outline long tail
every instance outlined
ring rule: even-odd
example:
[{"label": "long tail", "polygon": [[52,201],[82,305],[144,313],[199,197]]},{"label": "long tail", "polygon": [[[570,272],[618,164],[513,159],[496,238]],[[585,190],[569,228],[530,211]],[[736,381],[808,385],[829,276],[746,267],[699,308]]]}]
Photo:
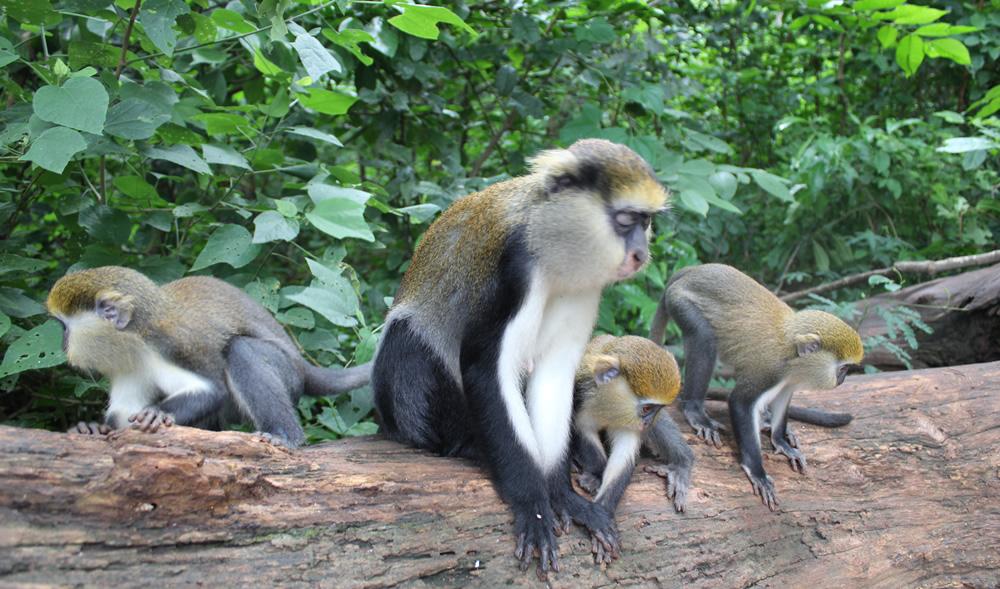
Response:
[{"label": "long tail", "polygon": [[666,303],[666,288],[660,299],[650,327],[649,338],[658,345],[663,346],[666,326],[670,318]]},{"label": "long tail", "polygon": [[367,385],[371,381],[372,361],[361,365],[348,368],[326,368],[307,364],[305,376],[305,393],[310,396],[329,396],[344,393]]},{"label": "long tail", "polygon": [[[853,418],[851,414],[828,412],[814,409],[799,407],[791,405],[788,410],[788,417],[793,420],[829,428],[840,427],[844,426],[851,422]],[[725,390],[715,389],[709,389],[706,396],[709,400],[723,401],[727,401],[729,396],[729,392]]]}]

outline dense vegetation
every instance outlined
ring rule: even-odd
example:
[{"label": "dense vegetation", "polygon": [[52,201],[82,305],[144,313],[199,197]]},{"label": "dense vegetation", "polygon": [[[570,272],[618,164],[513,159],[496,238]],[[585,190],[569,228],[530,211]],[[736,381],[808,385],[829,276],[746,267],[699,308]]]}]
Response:
[{"label": "dense vegetation", "polygon": [[[240,286],[277,315],[309,357],[324,365],[363,362],[373,354],[379,326],[419,234],[452,199],[525,169],[524,160],[539,150],[593,135],[626,143],[645,156],[675,195],[673,210],[655,222],[654,261],[638,279],[611,288],[602,307],[599,330],[644,333],[665,278],[676,268],[700,261],[726,261],[785,291],[903,259],[933,258],[991,250],[1000,230],[1000,121],[1000,1],[914,3],[901,0],[649,3],[640,1],[477,3],[433,7],[390,1],[232,0],[1,0],[0,75],[5,109],[0,117],[0,335],[7,351],[0,369],[0,421],[55,428],[101,413],[105,384],[61,366],[59,325],[46,317],[43,304],[48,287],[68,270],[107,264],[132,265],[161,282],[194,273],[218,276]],[[305,400],[300,407],[313,440],[373,430],[364,394],[332,401]],[[839,293],[840,300],[866,295],[863,290]]]}]

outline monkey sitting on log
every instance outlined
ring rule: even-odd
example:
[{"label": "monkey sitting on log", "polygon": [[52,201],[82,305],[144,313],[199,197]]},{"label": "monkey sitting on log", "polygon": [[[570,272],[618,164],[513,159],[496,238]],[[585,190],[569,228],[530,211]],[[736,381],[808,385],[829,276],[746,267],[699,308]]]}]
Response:
[{"label": "monkey sitting on log", "polygon": [[[728,397],[729,413],[740,456],[740,463],[751,483],[754,491],[772,511],[778,503],[772,481],[763,468],[760,443],[761,413],[770,410],[771,442],[777,452],[788,457],[793,471],[804,472],[806,460],[787,428],[791,397],[796,390],[834,388],[843,382],[849,369],[862,361],[863,349],[859,334],[843,321],[829,313],[811,310],[795,311],[754,280],[733,267],[720,264],[705,264],[681,269],[671,277],[654,318],[650,339],[659,344],[668,318],[672,317],[683,333],[685,368],[681,405],[685,417],[701,438],[718,445],[720,424],[707,416],[704,409],[707,387],[718,358],[735,372],[736,386]],[[797,415],[800,419],[826,426],[846,424],[839,415],[801,409]]]},{"label": "monkey sitting on log", "polygon": [[[668,494],[678,512],[684,511],[694,457],[672,418],[661,410],[676,398],[680,388],[680,374],[675,360],[670,353],[648,339],[635,336],[617,337],[602,334],[588,344],[575,379],[573,457],[581,472],[577,482],[613,513],[630,481],[637,456],[644,443],[666,461],[665,469],[654,471],[668,479]],[[600,433],[610,441],[610,457],[606,452]],[[600,561],[608,561],[600,551],[594,550]]]},{"label": "monkey sitting on log", "polygon": [[296,447],[306,440],[295,408],[300,395],[335,395],[366,385],[370,379],[370,363],[346,369],[329,369],[311,365],[302,358],[290,337],[268,311],[239,289],[213,277],[185,277],[160,287],[143,274],[125,267],[107,266],[70,273],[56,282],[47,299],[48,310],[64,327],[63,345],[69,364],[80,369],[99,373],[111,379],[109,401],[103,424],[80,422],[71,432],[100,435],[129,425],[147,432],[173,424],[218,430],[229,424],[250,422],[270,442]]}]

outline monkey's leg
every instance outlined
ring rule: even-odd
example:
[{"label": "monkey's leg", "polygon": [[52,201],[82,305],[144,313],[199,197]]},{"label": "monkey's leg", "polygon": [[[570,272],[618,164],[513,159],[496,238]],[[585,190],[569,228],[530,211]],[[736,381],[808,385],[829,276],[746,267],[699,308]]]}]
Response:
[{"label": "monkey's leg", "polygon": [[676,512],[685,512],[687,497],[691,482],[691,476],[694,460],[694,454],[673,420],[666,412],[661,410],[652,427],[648,428],[644,435],[644,441],[666,464],[647,466],[645,470],[666,479],[668,497],[672,499]]},{"label": "monkey's leg", "polygon": [[297,447],[305,441],[305,436],[291,400],[303,387],[303,376],[296,359],[291,357],[275,343],[261,339],[243,336],[232,338],[226,350],[226,367],[225,371],[227,386],[237,405],[259,431],[270,436],[264,438],[291,447]]},{"label": "monkey's leg", "polygon": [[760,496],[764,504],[774,511],[778,504],[772,480],[766,473],[763,466],[760,443],[758,407],[758,399],[766,393],[754,393],[755,389],[746,383],[738,382],[728,401],[733,430],[739,450],[741,466],[752,485],[754,493]]},{"label": "monkey's leg", "polygon": [[577,481],[581,488],[592,496],[596,494],[600,486],[607,459],[603,446],[597,432],[574,430],[571,444],[573,460],[581,470]]},{"label": "monkey's leg", "polygon": [[712,327],[698,308],[691,301],[679,296],[669,300],[670,313],[683,332],[685,366],[683,387],[680,399],[680,405],[687,421],[694,429],[697,435],[707,442],[721,447],[720,429],[722,424],[707,416],[704,407],[705,398],[711,376],[714,370],[717,357],[716,336]]},{"label": "monkey's leg", "polygon": [[787,411],[791,401],[793,389],[789,388],[781,392],[771,404],[771,441],[777,452],[788,457],[792,470],[803,474],[806,467],[806,458],[799,449],[797,440],[792,444],[791,432],[787,428]]}]

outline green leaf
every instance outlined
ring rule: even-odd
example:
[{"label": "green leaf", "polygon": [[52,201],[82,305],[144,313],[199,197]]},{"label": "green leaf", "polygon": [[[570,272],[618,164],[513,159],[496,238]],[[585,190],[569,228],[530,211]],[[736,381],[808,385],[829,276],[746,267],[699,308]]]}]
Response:
[{"label": "green leaf", "polygon": [[722,198],[727,200],[732,198],[736,193],[738,181],[733,173],[726,171],[718,171],[708,177],[708,181],[714,189]]},{"label": "green leaf", "polygon": [[867,11],[891,9],[904,3],[907,0],[861,0],[853,4],[852,9],[859,11]]},{"label": "green leaf", "polygon": [[709,209],[709,205],[707,201],[703,196],[692,190],[681,190],[679,193],[679,200],[683,207],[702,216],[706,216]]},{"label": "green leaf", "polygon": [[339,147],[343,147],[343,145],[339,139],[333,135],[308,127],[299,126],[286,129],[286,132],[307,137],[335,145]]},{"label": "green leaf", "polygon": [[878,31],[877,36],[880,43],[883,48],[889,48],[895,45],[897,40],[899,31],[894,27],[890,25],[883,25]]},{"label": "green leaf", "polygon": [[929,40],[925,44],[927,54],[932,57],[944,57],[962,65],[971,65],[971,60],[970,55],[966,46],[961,42],[955,39],[949,38]]},{"label": "green leaf", "polygon": [[439,206],[431,203],[425,203],[399,208],[398,211],[409,216],[412,222],[417,223],[423,223],[428,221],[434,217],[441,209]]},{"label": "green leaf", "polygon": [[962,153],[980,150],[993,149],[1000,147],[1000,145],[984,137],[954,137],[945,140],[943,146],[937,148],[936,151],[946,153]]},{"label": "green leaf", "polygon": [[901,4],[890,11],[874,13],[873,17],[880,20],[892,20],[895,24],[902,25],[921,25],[930,23],[939,19],[947,13],[946,11],[923,6],[908,4]]},{"label": "green leaf", "polygon": [[144,84],[124,83],[119,91],[119,95],[122,100],[139,100],[147,104],[152,113],[158,114],[171,115],[175,105],[180,101],[176,93],[168,84],[157,81],[152,81]]},{"label": "green leaf", "polygon": [[830,264],[829,256],[821,244],[814,239],[812,241],[814,261],[816,262],[817,268],[820,272],[825,272],[829,270]]},{"label": "green leaf", "polygon": [[372,47],[390,59],[395,57],[398,47],[398,35],[393,28],[386,27],[385,22],[380,16],[372,19],[364,30],[371,35],[374,40],[371,44]]},{"label": "green leaf", "polygon": [[58,321],[51,319],[41,325],[25,333],[8,348],[0,365],[0,379],[28,370],[50,367],[64,363],[66,358],[62,351],[63,330]]},{"label": "green leaf", "polygon": [[21,318],[26,318],[41,314],[45,312],[45,307],[41,305],[33,299],[28,297],[19,289],[7,287],[0,287],[0,311],[12,317]]},{"label": "green leaf", "polygon": [[116,176],[113,181],[114,186],[127,196],[137,200],[145,201],[149,203],[162,200],[159,196],[154,187],[147,182],[141,176],[131,175],[126,175],[122,176]]},{"label": "green leaf", "polygon": [[24,257],[14,254],[0,254],[0,275],[2,275],[13,272],[28,274],[39,272],[43,270],[48,266],[47,262]]},{"label": "green leaf", "polygon": [[191,117],[192,120],[204,122],[206,126],[206,132],[210,135],[242,135],[251,136],[255,135],[257,131],[247,119],[241,115],[230,113],[203,113]]},{"label": "green leaf", "polygon": [[53,127],[43,132],[31,145],[30,150],[18,159],[22,161],[31,161],[40,167],[60,175],[73,155],[87,148],[87,143],[81,134],[74,130],[63,127]]},{"label": "green leaf", "polygon": [[158,127],[170,120],[170,114],[158,114],[150,108],[150,104],[146,101],[134,98],[129,98],[111,107],[103,130],[108,134],[126,139],[135,140],[145,139],[152,137]]},{"label": "green leaf", "polygon": [[282,290],[282,294],[286,299],[304,306],[318,313],[333,324],[342,327],[352,327],[358,324],[354,316],[357,309],[356,298],[352,290],[350,297],[341,297],[337,290],[326,287],[312,287],[290,287]]},{"label": "green leaf", "polygon": [[139,20],[142,24],[146,34],[157,48],[167,56],[171,56],[178,40],[173,28],[178,16],[190,13],[190,9],[183,0],[146,0],[141,6]]},{"label": "green leaf", "polygon": [[764,171],[755,170],[750,172],[752,178],[762,189],[783,201],[789,203],[795,202],[783,179],[779,177]]},{"label": "green leaf", "polygon": [[979,31],[979,28],[971,26],[954,26],[947,23],[935,23],[920,27],[914,31],[914,34],[924,37],[937,37],[962,34]]},{"label": "green leaf", "polygon": [[370,242],[374,242],[374,237],[363,216],[365,205],[346,198],[333,198],[317,203],[312,211],[305,215],[312,225],[321,231],[339,239],[354,237]]},{"label": "green leaf", "polygon": [[579,41],[591,42],[597,44],[605,44],[614,42],[617,36],[613,27],[604,16],[591,19],[584,24],[577,27],[574,34],[576,40]]},{"label": "green leaf", "polygon": [[628,102],[634,102],[642,105],[645,110],[658,115],[663,113],[665,98],[663,87],[658,84],[645,84],[641,86],[635,86],[627,88],[622,94],[622,99]]},{"label": "green leaf", "polygon": [[6,314],[0,313],[0,338],[7,333],[12,325],[11,320]]},{"label": "green leaf", "polygon": [[202,153],[204,158],[208,163],[232,166],[248,170],[252,169],[246,158],[240,153],[231,147],[222,145],[218,145],[202,144]]},{"label": "green leaf", "polygon": [[389,19],[388,23],[408,34],[425,39],[436,40],[440,36],[439,23],[451,24],[476,36],[475,30],[453,12],[445,7],[404,4],[396,4],[392,7],[402,10],[402,14]]},{"label": "green leaf", "polygon": [[221,8],[212,12],[210,16],[211,20],[219,27],[242,34],[251,33],[257,29],[245,20],[242,15],[232,10]]},{"label": "green leaf", "polygon": [[312,330],[315,326],[315,317],[311,311],[302,307],[294,307],[283,312],[277,314],[276,318],[280,323],[303,329]]},{"label": "green leaf", "polygon": [[265,211],[257,216],[254,222],[255,228],[252,243],[259,244],[275,241],[291,241],[295,239],[299,232],[299,223],[294,219],[288,219],[280,213],[276,211]]},{"label": "green leaf", "polygon": [[920,66],[924,58],[924,43],[920,37],[912,34],[909,34],[901,39],[896,49],[896,60],[905,73],[906,77],[912,76]]},{"label": "green leaf", "polygon": [[684,130],[687,141],[684,143],[695,151],[707,150],[723,154],[728,154],[732,151],[729,145],[725,142],[715,137],[690,129]]},{"label": "green leaf", "polygon": [[306,31],[296,36],[293,45],[307,73],[314,83],[319,82],[329,71],[338,74],[344,73],[344,69],[339,60],[332,54],[317,40]]},{"label": "green leaf", "polygon": [[810,22],[811,20],[810,16],[805,15],[795,18],[788,26],[790,31],[796,31],[800,29]]},{"label": "green leaf", "polygon": [[299,95],[299,100],[301,104],[311,109],[324,114],[335,115],[345,114],[358,99],[348,95],[337,92],[315,88],[310,88],[307,94]]},{"label": "green leaf", "polygon": [[46,85],[35,92],[33,100],[34,114],[44,121],[97,135],[101,134],[104,127],[109,101],[108,93],[100,82],[92,78],[70,78],[60,87]]},{"label": "green leaf", "polygon": [[132,222],[126,213],[118,209],[114,209],[106,205],[100,204],[83,209],[79,214],[78,222],[95,241],[117,246],[121,246],[128,242],[132,229]]},{"label": "green leaf", "polygon": [[168,161],[202,174],[211,174],[212,172],[207,163],[188,145],[175,145],[165,148],[148,148],[144,154],[151,159],[160,159]]},{"label": "green leaf", "polygon": [[253,62],[255,67],[262,73],[267,76],[273,77],[282,75],[285,72],[281,68],[266,58],[258,47],[252,50],[253,56]]},{"label": "green leaf", "polygon": [[325,28],[321,31],[324,37],[353,54],[355,58],[362,62],[365,65],[372,65],[373,59],[364,54],[361,50],[359,44],[363,42],[371,44],[375,42],[375,38],[367,32],[362,30],[349,28],[338,32],[330,28]]},{"label": "green leaf", "polygon": [[812,15],[812,19],[816,22],[828,28],[839,32],[843,32],[844,30],[842,26],[831,18],[827,16],[819,14],[815,14],[817,15]]},{"label": "green leaf", "polygon": [[4,37],[0,37],[0,67],[4,67],[19,59],[19,56],[10,40]]},{"label": "green leaf", "polygon": [[295,218],[298,214],[298,209],[294,203],[289,200],[282,199],[275,201],[275,205],[278,212],[282,215],[288,218]]},{"label": "green leaf", "polygon": [[332,199],[345,199],[350,200],[358,204],[364,205],[371,197],[370,193],[356,189],[330,185],[328,184],[314,183],[307,186],[307,192],[314,203],[318,204],[324,201]]},{"label": "green leaf", "polygon": [[965,118],[960,114],[953,111],[946,110],[934,112],[933,115],[943,119],[948,123],[959,124],[964,124]]},{"label": "green leaf", "polygon": [[209,238],[207,243],[198,256],[190,270],[195,271],[203,269],[216,264],[223,263],[236,268],[240,268],[250,263],[261,252],[261,246],[253,244],[251,235],[243,226],[232,224],[224,224],[219,227]]},{"label": "green leaf", "polygon": [[53,10],[49,0],[0,0],[0,6],[7,15],[18,22],[35,25],[57,25],[62,19],[60,15]]}]

